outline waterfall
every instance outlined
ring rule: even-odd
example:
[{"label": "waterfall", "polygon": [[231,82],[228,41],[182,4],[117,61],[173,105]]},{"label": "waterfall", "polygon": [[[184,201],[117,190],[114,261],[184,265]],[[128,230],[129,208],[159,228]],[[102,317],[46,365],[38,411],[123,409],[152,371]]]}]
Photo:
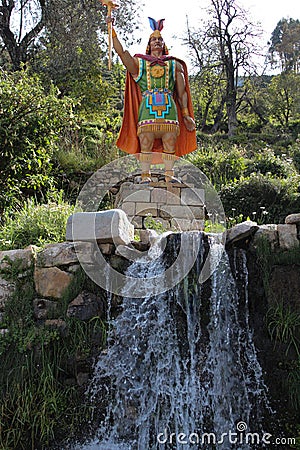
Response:
[{"label": "waterfall", "polygon": [[[204,233],[183,233],[176,238],[183,240],[187,254],[193,254],[196,245],[198,254],[192,269],[176,286],[166,291],[155,285],[156,276],[162,274],[166,268],[167,260],[173,257],[177,250],[176,239],[161,253],[159,245],[155,246],[150,254],[134,261],[128,270],[128,283],[120,314],[111,320],[107,352],[101,354],[95,368],[95,374],[89,393],[93,398],[101,388],[107,404],[106,416],[99,427],[97,437],[79,448],[86,450],[157,450],[172,449],[181,450],[198,448],[228,450],[232,449],[247,450],[254,449],[262,431],[262,414],[266,401],[266,392],[260,367],[253,342],[249,319],[248,294],[247,290],[248,278],[246,255],[242,250],[236,252],[232,266],[227,255],[224,251],[216,269],[206,283],[199,282],[200,274],[206,255]],[[141,298],[131,295],[139,278],[148,279],[150,295]],[[220,247],[211,239],[209,257],[213,260]]]}]

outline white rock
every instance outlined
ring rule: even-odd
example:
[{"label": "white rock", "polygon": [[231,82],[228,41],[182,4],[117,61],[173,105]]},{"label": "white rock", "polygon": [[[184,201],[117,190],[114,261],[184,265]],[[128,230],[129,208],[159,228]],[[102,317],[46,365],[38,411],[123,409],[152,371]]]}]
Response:
[{"label": "white rock", "polygon": [[124,211],[116,209],[97,212],[78,212],[69,217],[67,222],[66,237],[66,241],[96,241],[99,243],[113,243],[116,245],[128,245],[134,238],[134,228]]}]

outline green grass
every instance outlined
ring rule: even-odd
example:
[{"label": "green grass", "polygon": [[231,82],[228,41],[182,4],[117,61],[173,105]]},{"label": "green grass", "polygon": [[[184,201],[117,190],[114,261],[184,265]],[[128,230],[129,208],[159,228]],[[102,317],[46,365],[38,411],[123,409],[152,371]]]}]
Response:
[{"label": "green grass", "polygon": [[39,204],[35,199],[29,199],[18,207],[12,210],[6,210],[3,216],[0,228],[0,250],[5,250],[23,248],[31,244],[33,245],[42,246],[49,243],[62,242],[65,240],[65,235],[67,219],[72,213],[74,208],[63,200],[61,192],[60,194],[48,199],[47,203]]}]

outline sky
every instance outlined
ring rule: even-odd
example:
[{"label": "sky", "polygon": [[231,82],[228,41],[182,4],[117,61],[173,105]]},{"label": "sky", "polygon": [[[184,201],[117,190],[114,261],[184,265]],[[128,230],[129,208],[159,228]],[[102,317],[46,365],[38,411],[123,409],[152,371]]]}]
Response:
[{"label": "sky", "polygon": [[[191,27],[197,28],[206,17],[205,7],[210,4],[209,0],[144,0],[145,6],[141,6],[140,14],[141,18],[141,24],[145,30],[142,34],[139,30],[139,35],[142,39],[140,44],[132,46],[129,50],[132,53],[144,53],[151,30],[148,19],[148,16],[158,19],[165,18],[164,27],[162,34],[171,54],[183,59],[188,63],[187,49],[179,38],[183,36],[186,30],[186,23],[187,17]],[[238,4],[248,11],[250,20],[255,23],[260,23],[264,31],[262,38],[262,43],[266,45],[271,36],[272,32],[281,18],[287,18],[300,19],[300,0],[238,0]]]}]

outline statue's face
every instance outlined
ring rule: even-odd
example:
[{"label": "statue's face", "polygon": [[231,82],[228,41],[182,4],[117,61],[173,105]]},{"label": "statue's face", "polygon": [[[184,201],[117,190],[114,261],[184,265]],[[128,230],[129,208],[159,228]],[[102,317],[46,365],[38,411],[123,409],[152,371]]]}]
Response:
[{"label": "statue's face", "polygon": [[151,54],[153,51],[161,51],[162,53],[164,46],[164,42],[162,37],[154,37],[154,36],[150,38],[150,50]]}]

